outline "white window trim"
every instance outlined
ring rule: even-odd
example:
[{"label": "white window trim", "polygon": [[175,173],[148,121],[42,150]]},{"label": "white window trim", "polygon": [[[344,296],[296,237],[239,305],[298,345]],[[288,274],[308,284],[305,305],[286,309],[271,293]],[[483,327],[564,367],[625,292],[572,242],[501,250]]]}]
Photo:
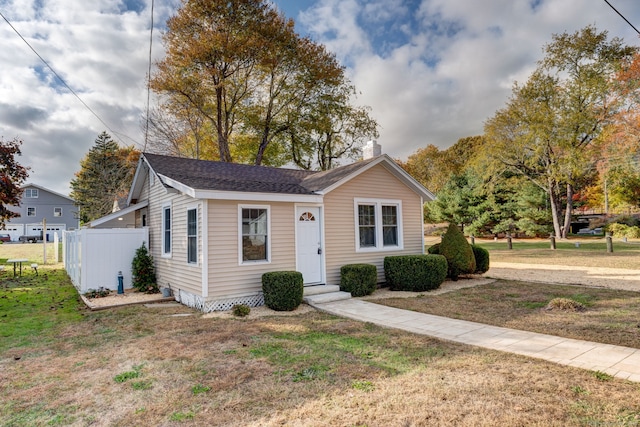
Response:
[{"label": "white window trim", "polygon": [[[355,251],[359,253],[374,252],[393,251],[403,250],[403,235],[402,212],[402,200],[379,199],[359,198],[354,198]],[[360,242],[359,205],[374,205],[375,209],[375,225],[376,247],[360,247]],[[382,206],[396,206],[397,212],[398,244],[393,246],[384,246],[383,241]]]},{"label": "white window trim", "polygon": [[[187,252],[186,261],[187,265],[194,266],[200,265],[200,252],[201,254],[200,245],[200,238],[199,234],[200,230],[199,223],[200,223],[199,218],[199,205],[195,204],[186,207],[185,215],[186,243],[186,248]],[[195,209],[196,213],[196,262],[189,261],[189,244],[188,237],[189,239],[188,228],[188,212]]]},{"label": "white window trim", "polygon": [[[29,189],[25,189],[25,198],[37,198],[39,197],[39,193],[38,189],[30,188]],[[27,195],[28,194],[30,195]]]},{"label": "white window trim", "polygon": [[[36,207],[27,207],[27,217],[36,217],[37,215],[37,211]],[[29,213],[32,208],[33,212],[33,215],[30,215]]]},{"label": "white window trim", "polygon": [[[174,228],[173,219],[173,211],[171,202],[167,202],[162,205],[161,210],[161,258],[171,258],[172,254],[173,244],[172,245]],[[169,252],[165,252],[165,231],[166,233],[165,213],[166,209],[169,209],[170,217],[170,226],[169,231],[170,233]]]},{"label": "white window trim", "polygon": [[[54,211],[53,216],[56,217],[62,217],[63,213],[63,211],[62,207],[54,207]],[[56,214],[56,210],[59,210],[59,214],[57,216]]]},{"label": "white window trim", "polygon": [[[271,264],[271,243],[272,239],[271,226],[271,212],[270,205],[247,205],[243,204],[238,206],[238,264],[242,266],[264,264]],[[242,225],[242,209],[267,209],[267,245],[266,249],[267,253],[267,260],[251,260],[245,261],[243,260]]]}]

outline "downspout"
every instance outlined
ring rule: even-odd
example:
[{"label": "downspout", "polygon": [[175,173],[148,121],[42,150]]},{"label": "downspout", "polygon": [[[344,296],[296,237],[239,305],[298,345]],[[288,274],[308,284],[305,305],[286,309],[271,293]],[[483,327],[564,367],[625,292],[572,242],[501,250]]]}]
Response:
[{"label": "downspout", "polygon": [[201,270],[202,296],[205,300],[208,296],[209,283],[208,282],[208,270],[209,272],[208,264],[209,260],[208,255],[208,207],[208,199],[202,199],[202,207],[201,211],[202,219],[201,235],[202,247],[201,255],[202,257]]},{"label": "downspout", "polygon": [[420,202],[421,210],[420,214],[421,224],[421,239],[422,245],[421,243],[422,251],[423,256],[425,253],[424,230],[424,203],[425,203],[422,196],[420,196]]}]

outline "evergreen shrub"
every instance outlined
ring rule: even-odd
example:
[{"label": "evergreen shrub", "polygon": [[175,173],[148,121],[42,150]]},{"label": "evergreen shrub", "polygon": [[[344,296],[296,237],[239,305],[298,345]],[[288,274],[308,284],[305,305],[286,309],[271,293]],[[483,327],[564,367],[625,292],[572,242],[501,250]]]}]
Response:
[{"label": "evergreen shrub", "polygon": [[275,272],[267,272],[262,275],[262,289],[266,306],[277,311],[293,311],[302,303],[303,293],[303,278],[302,273],[294,271],[279,271]]},{"label": "evergreen shrub", "polygon": [[472,248],[459,228],[452,222],[443,237],[439,249],[440,254],[446,258],[448,265],[448,275],[453,281],[457,281],[460,274],[470,274],[475,272],[476,268],[475,258]]},{"label": "evergreen shrub", "polygon": [[142,246],[137,249],[132,264],[132,285],[137,291],[148,293],[156,293],[160,292],[158,285],[156,282],[156,275],[152,256],[148,252],[145,243],[143,242]]},{"label": "evergreen shrub", "polygon": [[482,274],[489,270],[490,265],[490,261],[489,252],[485,249],[477,245],[471,245],[471,246],[475,260],[476,266],[474,273],[478,274]]},{"label": "evergreen shrub", "polygon": [[428,248],[427,251],[430,254],[440,254],[439,249],[440,251],[440,243],[436,243]]},{"label": "evergreen shrub", "polygon": [[415,255],[389,256],[384,258],[384,263],[385,279],[391,290],[411,291],[418,292],[437,289],[445,279],[447,274],[447,262],[445,257],[440,255]]},{"label": "evergreen shrub", "polygon": [[377,284],[377,269],[375,265],[369,264],[349,264],[341,267],[340,274],[341,272],[340,291],[350,292],[353,297],[357,297],[370,295],[376,290]]}]

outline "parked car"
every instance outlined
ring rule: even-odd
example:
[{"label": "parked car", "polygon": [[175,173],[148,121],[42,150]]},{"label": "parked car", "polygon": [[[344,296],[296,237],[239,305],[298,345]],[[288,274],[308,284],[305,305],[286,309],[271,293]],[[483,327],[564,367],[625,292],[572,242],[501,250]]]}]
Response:
[{"label": "parked car", "polygon": [[41,236],[39,235],[22,235],[24,236],[20,236],[18,240],[23,243],[28,242],[35,243],[39,240],[41,240]]},{"label": "parked car", "polygon": [[603,234],[603,229],[600,227],[592,229],[585,228],[580,230],[575,234],[580,235],[598,235]]},{"label": "parked car", "polygon": [[11,240],[11,238],[9,234],[3,233],[1,234],[0,235],[0,241],[3,242],[10,242]]}]

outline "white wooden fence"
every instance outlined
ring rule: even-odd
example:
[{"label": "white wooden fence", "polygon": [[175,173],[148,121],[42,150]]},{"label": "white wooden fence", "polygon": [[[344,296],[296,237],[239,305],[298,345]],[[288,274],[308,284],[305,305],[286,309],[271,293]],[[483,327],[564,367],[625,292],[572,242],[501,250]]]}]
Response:
[{"label": "white wooden fence", "polygon": [[148,228],[99,229],[82,229],[63,232],[63,255],[65,268],[73,283],[80,293],[84,293],[91,289],[102,288],[116,290],[118,286],[118,272],[123,272],[125,289],[132,287],[131,266],[136,250],[144,243],[148,246]]}]

